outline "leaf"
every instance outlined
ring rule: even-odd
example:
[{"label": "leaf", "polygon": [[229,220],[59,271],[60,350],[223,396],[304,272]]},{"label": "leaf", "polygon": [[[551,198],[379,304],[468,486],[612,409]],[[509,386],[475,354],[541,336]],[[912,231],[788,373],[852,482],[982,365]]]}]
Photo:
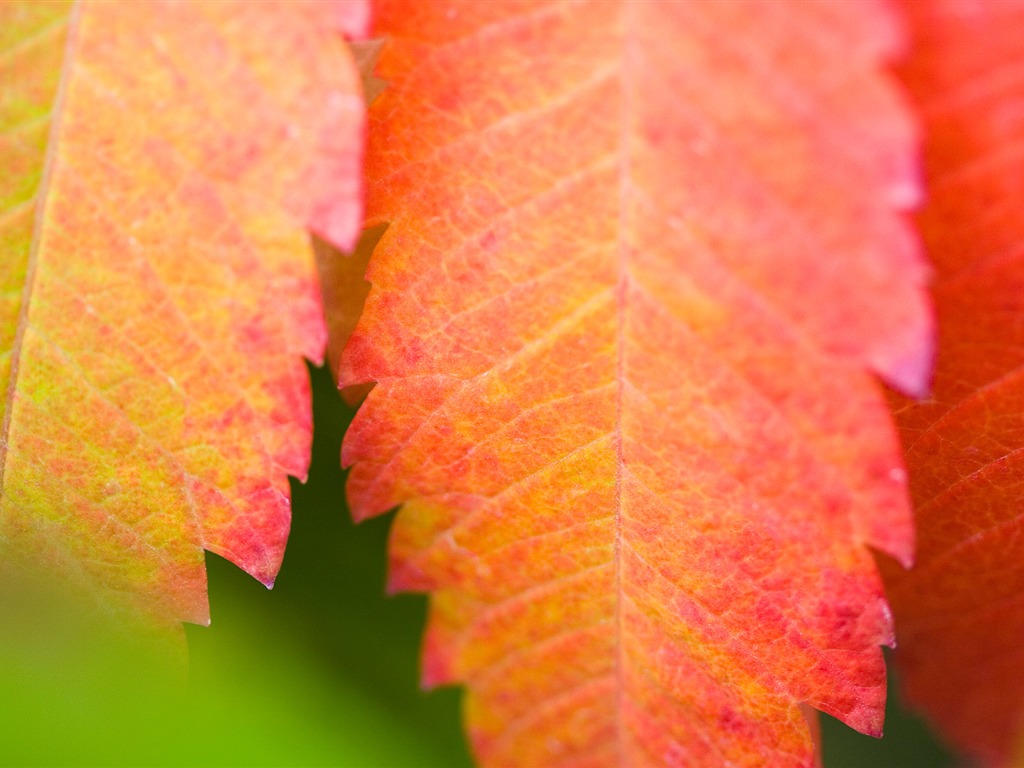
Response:
[{"label": "leaf", "polygon": [[926,161],[932,196],[919,222],[936,267],[935,299],[939,322],[939,356],[932,397],[920,404],[901,403],[899,414],[919,531],[917,567],[908,574],[894,568],[885,575],[901,638],[898,656],[910,699],[928,712],[948,736],[997,765],[1005,765],[1015,743],[1024,744],[1024,557],[1024,523],[1021,518],[1024,474],[1024,229],[1018,209],[1024,201],[1024,159],[1020,138],[1024,129],[1024,84],[1019,76],[1024,62],[1024,4],[1016,0],[990,3],[939,0],[904,5],[916,39],[915,54],[901,73],[927,125]]},{"label": "leaf", "polygon": [[900,45],[900,33],[883,7],[860,3],[433,2],[380,2],[375,33],[388,37],[377,73],[389,86],[371,107],[367,167],[369,225],[390,224],[369,264],[370,295],[341,365],[342,384],[377,381],[344,441],[351,507],[361,519],[403,503],[392,533],[390,587],[433,591],[424,660],[426,684],[464,681],[469,689],[465,713],[476,754],[487,765],[812,765],[813,747],[800,704],[815,706],[866,732],[879,733],[885,688],[880,643],[891,643],[890,618],[868,544],[908,561],[912,540],[901,460],[886,406],[868,368],[909,392],[922,392],[930,365],[930,322],[917,243],[899,212],[917,201],[914,128],[881,64]]},{"label": "leaf", "polygon": [[[359,176],[363,108],[357,73],[339,32],[360,32],[367,20],[362,2],[248,3],[241,2],[40,4],[20,2],[0,4],[0,167],[15,169],[0,193],[0,228],[8,292],[3,323],[12,362],[3,433],[0,537],[7,557],[26,557],[93,589],[99,602],[114,610],[142,610],[160,622],[209,622],[202,549],[223,555],[270,586],[279,567],[289,523],[288,474],[303,476],[308,459],[310,420],[305,358],[320,358],[324,334],[308,227],[342,247],[353,246],[361,220]],[[49,113],[58,77],[60,96]],[[63,38],[70,41],[62,63]]]},{"label": "leaf", "polygon": [[[376,227],[364,231],[352,252],[347,254],[319,238],[313,238],[328,332],[328,343],[326,353],[330,370],[337,372],[343,351],[361,316],[370,287],[364,278],[369,259],[385,227]],[[373,385],[344,388],[341,395],[349,405],[357,405]]]}]

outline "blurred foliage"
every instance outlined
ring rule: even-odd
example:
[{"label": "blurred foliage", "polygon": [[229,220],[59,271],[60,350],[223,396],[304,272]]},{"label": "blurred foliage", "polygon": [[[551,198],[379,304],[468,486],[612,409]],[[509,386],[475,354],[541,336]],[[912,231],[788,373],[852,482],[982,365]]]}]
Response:
[{"label": "blurred foliage", "polygon": [[[208,555],[212,627],[186,627],[190,658],[187,675],[174,650],[121,631],[72,596],[56,594],[32,576],[4,580],[0,596],[0,765],[77,765],[342,766],[349,768],[463,768],[471,764],[460,726],[458,689],[423,692],[418,685],[419,645],[427,607],[424,596],[384,596],[385,548],[390,516],[353,526],[343,498],[343,474],[338,465],[341,436],[353,413],[341,401],[325,368],[313,370],[316,431],[309,482],[295,485],[293,530],[281,575],[271,592],[225,561]],[[955,764],[919,721],[894,706],[890,707],[885,740],[873,741],[823,716],[825,768],[944,768]]]}]

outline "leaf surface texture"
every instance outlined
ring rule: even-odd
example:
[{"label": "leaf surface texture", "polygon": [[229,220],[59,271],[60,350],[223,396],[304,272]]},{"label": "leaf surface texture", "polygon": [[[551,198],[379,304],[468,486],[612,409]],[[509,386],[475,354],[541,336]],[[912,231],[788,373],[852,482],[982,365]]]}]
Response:
[{"label": "leaf surface texture", "polygon": [[366,310],[343,355],[341,384],[377,381],[345,439],[352,510],[361,518],[403,505],[393,528],[391,588],[433,591],[424,660],[426,683],[462,681],[469,687],[466,716],[475,750],[485,765],[814,765],[814,750],[801,703],[827,711],[866,732],[880,731],[885,672],[878,644],[891,642],[890,618],[868,544],[908,562],[912,536],[899,448],[872,371],[909,392],[923,392],[930,365],[930,313],[921,287],[928,276],[910,227],[900,213],[918,201],[914,127],[882,64],[901,44],[901,33],[882,5],[821,2],[381,2],[374,32],[387,37],[376,74],[389,84],[370,108],[367,171],[369,225],[390,224],[370,262]]},{"label": "leaf surface texture", "polygon": [[1014,0],[986,3],[940,0],[904,4],[915,39],[914,56],[900,72],[925,120],[930,200],[919,221],[936,270],[935,299],[939,322],[939,354],[932,397],[920,404],[900,403],[898,419],[904,439],[919,534],[917,565],[909,574],[893,568],[885,574],[901,640],[897,655],[911,701],[924,709],[953,740],[996,765],[1007,765],[1015,745],[1024,754],[1024,525],[1024,224],[1019,211],[1024,199],[1024,3]]},{"label": "leaf surface texture", "polygon": [[361,218],[359,171],[363,114],[358,76],[340,34],[365,27],[366,8],[360,3],[131,2],[66,4],[13,2],[0,5],[0,243],[4,260],[3,351],[10,362],[3,429],[0,540],[8,548],[90,587],[104,604],[142,610],[163,623],[208,621],[203,548],[221,554],[269,585],[278,571],[289,526],[288,475],[303,476],[308,459],[310,410],[304,357],[316,360],[323,352],[324,335],[309,228],[346,248],[354,244]]}]

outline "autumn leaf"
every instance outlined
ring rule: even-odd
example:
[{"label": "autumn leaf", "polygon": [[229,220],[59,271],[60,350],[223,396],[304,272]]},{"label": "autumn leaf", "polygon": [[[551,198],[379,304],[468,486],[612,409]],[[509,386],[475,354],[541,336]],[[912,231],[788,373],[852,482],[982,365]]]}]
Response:
[{"label": "autumn leaf", "polygon": [[823,2],[394,2],[376,5],[376,33],[387,37],[377,73],[389,86],[371,107],[367,165],[368,225],[389,225],[369,265],[370,295],[341,365],[341,384],[377,381],[345,440],[353,512],[362,519],[402,504],[392,532],[390,588],[433,591],[424,660],[426,683],[466,682],[466,718],[476,753],[484,765],[812,765],[816,759],[802,704],[827,711],[866,733],[880,733],[885,683],[879,643],[892,643],[890,618],[869,545],[908,563],[913,545],[904,474],[887,407],[871,371],[911,394],[924,392],[930,365],[930,318],[922,287],[928,275],[904,211],[919,200],[913,124],[884,65],[902,45],[901,31],[881,4]]},{"label": "autumn leaf", "polygon": [[939,353],[933,395],[921,404],[902,403],[898,419],[904,438],[919,533],[917,567],[907,574],[893,567],[885,578],[896,616],[900,640],[898,655],[911,701],[924,708],[950,738],[996,765],[1006,765],[1015,744],[1024,747],[1024,524],[1021,518],[1024,477],[1024,226],[1018,209],[1024,201],[1024,159],[1020,139],[1024,126],[1024,83],[1019,76],[1024,60],[1024,3],[1015,0],[986,3],[939,0],[905,4],[915,39],[914,55],[902,73],[927,126],[926,161],[931,198],[919,222],[936,269],[935,299],[939,322]]},{"label": "autumn leaf", "polygon": [[0,3],[0,241],[5,287],[2,324],[9,370],[2,440],[0,535],[6,557],[24,557],[89,588],[104,606],[143,612],[163,623],[208,621],[203,549],[221,554],[270,586],[279,567],[289,524],[288,474],[303,476],[308,458],[310,419],[305,357],[315,360],[322,354],[324,335],[309,229],[345,248],[354,244],[361,220],[359,171],[364,113],[357,74],[340,33],[361,33],[368,9],[359,1],[323,3],[168,2]]}]

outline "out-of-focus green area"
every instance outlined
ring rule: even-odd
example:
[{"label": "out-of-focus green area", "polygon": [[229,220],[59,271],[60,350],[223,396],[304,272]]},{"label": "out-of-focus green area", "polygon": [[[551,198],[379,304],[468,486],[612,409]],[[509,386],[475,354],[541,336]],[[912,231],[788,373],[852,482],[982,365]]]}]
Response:
[{"label": "out-of-focus green area", "polygon": [[[0,765],[66,765],[339,766],[357,768],[458,768],[471,765],[460,725],[459,692],[452,688],[425,694],[418,686],[419,643],[427,605],[423,596],[384,596],[385,546],[389,517],[353,526],[343,500],[343,475],[337,464],[341,437],[352,413],[340,400],[325,369],[313,370],[316,433],[309,482],[295,485],[293,530],[281,575],[271,592],[223,560],[208,556],[212,626],[186,628],[190,657],[188,673],[148,645],[128,638],[71,599],[51,595],[28,579],[0,588]],[[955,765],[917,720],[891,706],[884,740],[876,741],[823,717],[825,768],[936,768]]]}]

